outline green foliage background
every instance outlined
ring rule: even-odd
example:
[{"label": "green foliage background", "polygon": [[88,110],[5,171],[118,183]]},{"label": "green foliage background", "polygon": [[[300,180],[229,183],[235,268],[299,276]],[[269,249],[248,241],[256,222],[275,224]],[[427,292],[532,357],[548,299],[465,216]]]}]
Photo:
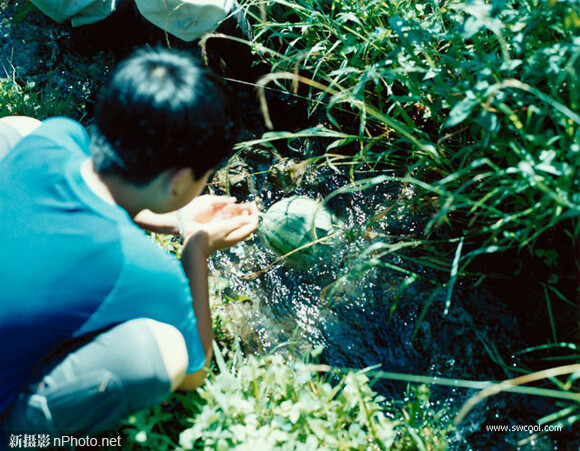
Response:
[{"label": "green foliage background", "polygon": [[[312,111],[325,108],[337,138],[328,146],[329,151],[356,141],[358,151],[354,159],[362,166],[372,161],[403,170],[400,180],[414,185],[417,190],[409,206],[433,210],[433,215],[425,233],[434,233],[442,224],[450,224],[454,238],[464,238],[466,253],[460,256],[460,269],[465,269],[477,254],[534,246],[538,237],[559,222],[568,220],[566,226],[574,239],[578,236],[580,141],[580,88],[578,78],[580,66],[580,23],[578,2],[573,0],[549,1],[378,1],[331,1],[305,0],[290,2],[278,0],[267,2],[245,2],[255,14],[255,47],[277,71],[303,75]],[[353,109],[357,116],[341,114],[340,107]],[[353,118],[358,124],[353,131]],[[288,81],[283,86],[292,89]]]}]

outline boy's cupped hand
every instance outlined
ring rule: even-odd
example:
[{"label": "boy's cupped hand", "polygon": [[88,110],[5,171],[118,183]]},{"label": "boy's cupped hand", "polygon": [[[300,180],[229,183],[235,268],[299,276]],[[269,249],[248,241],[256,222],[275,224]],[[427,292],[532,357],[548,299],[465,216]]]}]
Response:
[{"label": "boy's cupped hand", "polygon": [[189,244],[201,246],[207,255],[219,250],[228,248],[247,238],[257,229],[259,220],[259,212],[255,202],[239,203],[233,197],[205,195],[196,198],[180,210],[179,215],[182,229],[186,238],[186,247]]}]

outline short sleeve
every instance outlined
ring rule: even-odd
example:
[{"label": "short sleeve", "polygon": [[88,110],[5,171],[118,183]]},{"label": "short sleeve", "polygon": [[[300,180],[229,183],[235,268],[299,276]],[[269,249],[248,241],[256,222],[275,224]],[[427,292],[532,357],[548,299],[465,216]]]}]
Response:
[{"label": "short sleeve", "polygon": [[76,337],[115,324],[137,318],[150,318],[176,327],[183,335],[188,351],[188,373],[194,372],[202,368],[205,362],[205,355],[197,329],[197,323],[194,312],[189,284],[180,263],[157,246],[143,233],[136,228],[122,232],[122,244],[124,256],[124,264],[114,288],[106,299],[87,321],[75,333]]},{"label": "short sleeve", "polygon": [[90,148],[90,138],[85,128],[77,122],[67,118],[61,117],[56,117],[45,120],[42,124],[31,133],[22,139],[21,143],[25,143],[29,139],[33,139],[36,137],[42,137],[47,139],[58,145],[72,151],[79,151],[88,156]]}]

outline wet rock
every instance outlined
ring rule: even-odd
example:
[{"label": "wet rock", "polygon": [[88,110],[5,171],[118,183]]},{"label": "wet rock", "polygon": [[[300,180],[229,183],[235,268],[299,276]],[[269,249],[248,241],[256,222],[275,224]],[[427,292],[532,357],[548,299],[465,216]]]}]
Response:
[{"label": "wet rock", "polygon": [[268,168],[268,181],[275,187],[286,193],[289,193],[295,190],[300,184],[305,172],[305,164],[301,163],[294,159],[288,158],[282,158]]},{"label": "wet rock", "polygon": [[89,117],[96,92],[104,80],[113,63],[113,57],[105,52],[86,57],[71,51],[71,27],[53,22],[37,10],[31,3],[23,1],[9,2],[2,0],[0,10],[0,78],[8,78],[14,80],[22,87],[30,86],[42,107],[36,108],[32,103],[23,113],[43,119],[55,115],[66,115],[78,120],[84,121]]},{"label": "wet rock", "polygon": [[255,184],[253,178],[252,171],[249,165],[244,161],[238,157],[234,157],[222,168],[215,173],[211,183],[221,191],[227,195],[232,195],[240,199],[246,199],[250,194],[255,192]]}]

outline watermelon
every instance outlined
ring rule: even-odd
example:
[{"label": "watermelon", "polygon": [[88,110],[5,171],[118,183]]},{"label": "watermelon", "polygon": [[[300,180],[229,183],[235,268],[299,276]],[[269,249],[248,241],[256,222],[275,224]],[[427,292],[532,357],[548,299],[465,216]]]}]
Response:
[{"label": "watermelon", "polygon": [[[262,217],[262,223],[260,228],[261,234],[268,247],[280,255],[285,255],[311,242],[324,237],[334,232],[338,223],[337,218],[323,205],[310,198],[302,196],[293,196],[282,200],[272,205]],[[306,266],[312,263],[320,254],[326,245],[319,243],[294,253],[287,257],[288,261],[298,266]]]}]

